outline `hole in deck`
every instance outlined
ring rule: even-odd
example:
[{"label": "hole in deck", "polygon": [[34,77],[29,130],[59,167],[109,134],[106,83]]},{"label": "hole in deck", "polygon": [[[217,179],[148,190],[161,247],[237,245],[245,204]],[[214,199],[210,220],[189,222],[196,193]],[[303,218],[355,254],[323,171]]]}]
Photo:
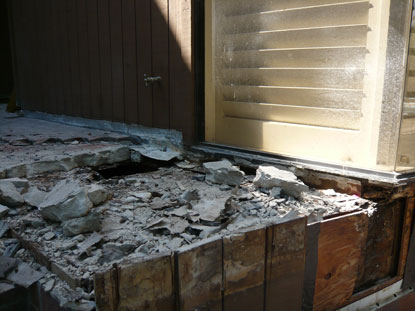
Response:
[{"label": "hole in deck", "polygon": [[118,177],[124,177],[136,174],[153,172],[157,171],[160,167],[170,167],[174,164],[171,162],[160,161],[146,158],[139,163],[129,162],[118,163],[114,165],[108,166],[99,167],[96,171],[102,178],[107,179]]}]

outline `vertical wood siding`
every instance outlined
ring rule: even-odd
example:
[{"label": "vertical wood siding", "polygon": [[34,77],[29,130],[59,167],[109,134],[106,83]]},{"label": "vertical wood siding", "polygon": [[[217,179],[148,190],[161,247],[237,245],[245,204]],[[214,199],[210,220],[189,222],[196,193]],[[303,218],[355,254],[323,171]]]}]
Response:
[{"label": "vertical wood siding", "polygon": [[[14,31],[17,96],[19,104],[25,109],[50,113],[136,124],[153,127],[175,129],[183,132],[185,142],[192,142],[194,134],[194,107],[192,39],[191,23],[192,19],[192,8],[190,0],[43,0],[36,1],[26,0],[9,0],[12,14],[11,21]],[[144,74],[163,77],[161,83],[150,87],[145,87]]]}]

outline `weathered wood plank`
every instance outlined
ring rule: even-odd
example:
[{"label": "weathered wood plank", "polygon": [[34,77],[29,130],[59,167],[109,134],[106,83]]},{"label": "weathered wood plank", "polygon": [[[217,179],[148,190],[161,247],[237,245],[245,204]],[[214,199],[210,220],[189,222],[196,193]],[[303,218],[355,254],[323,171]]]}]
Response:
[{"label": "weathered wood plank", "polygon": [[120,264],[118,268],[119,282],[119,300],[118,311],[129,310],[161,310],[165,311],[174,310],[175,307],[173,279],[173,257],[169,254],[150,258],[136,262],[127,262]]},{"label": "weathered wood plank", "polygon": [[177,279],[179,302],[179,310],[207,310],[211,311],[222,310],[222,239],[209,239],[209,240],[179,249],[175,254],[177,267],[176,271],[178,280]]},{"label": "weathered wood plank", "polygon": [[224,284],[224,310],[263,310],[264,302],[264,285],[266,229],[264,228],[243,232],[242,233],[223,238]]},{"label": "weathered wood plank", "polygon": [[364,248],[362,252],[362,260],[358,270],[358,274],[356,282],[355,293],[375,285],[377,281],[396,275],[396,270],[399,251],[399,236],[401,232],[403,205],[402,201],[396,201],[388,204],[379,204],[376,211],[368,220],[368,233]]},{"label": "weathered wood plank", "polygon": [[[412,230],[408,252],[406,260],[406,262],[403,280],[402,289],[406,289],[410,287],[415,286],[415,230],[413,229]],[[411,204],[413,204],[413,198],[412,198],[408,200],[412,200]],[[413,224],[412,225],[412,229],[413,227],[414,228]]]},{"label": "weathered wood plank", "polygon": [[288,222],[279,224],[272,226],[267,229],[267,249],[266,282],[266,296],[265,298],[266,310],[301,310],[304,278],[305,262],[305,235],[307,220],[305,217]]},{"label": "weathered wood plank", "polygon": [[408,198],[406,201],[406,205],[405,210],[402,230],[401,247],[400,251],[398,268],[397,275],[402,277],[404,273],[408,254],[409,248],[409,244],[414,216],[415,202],[415,198]]},{"label": "weathered wood plank", "polygon": [[96,273],[94,276],[94,281],[95,299],[98,311],[117,311],[118,307],[118,272],[116,266],[115,268],[110,269],[105,272],[101,273]]},{"label": "weathered wood plank", "polygon": [[316,276],[318,263],[318,242],[320,230],[320,222],[306,226],[305,241],[305,258],[306,266],[305,264],[304,283],[302,305],[302,311],[313,311],[313,302],[315,287]]},{"label": "weathered wood plank", "polygon": [[368,227],[368,218],[366,214],[362,212],[358,212],[353,214],[327,220],[322,222],[320,226],[320,232],[318,244],[318,266],[316,275],[316,279],[314,299],[314,310],[333,310],[342,305],[352,296],[356,281],[362,249],[366,246],[366,242]]}]

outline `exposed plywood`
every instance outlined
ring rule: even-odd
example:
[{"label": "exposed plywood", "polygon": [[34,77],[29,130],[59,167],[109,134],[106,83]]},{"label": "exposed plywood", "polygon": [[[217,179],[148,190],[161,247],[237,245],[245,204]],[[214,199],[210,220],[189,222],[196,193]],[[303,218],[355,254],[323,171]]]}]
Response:
[{"label": "exposed plywood", "polygon": [[165,311],[174,310],[175,306],[173,280],[173,257],[168,256],[160,256],[153,258],[149,258],[140,262],[127,262],[122,264],[118,267],[119,279],[119,303],[117,311],[138,310],[161,310]]},{"label": "exposed plywood", "polygon": [[224,284],[224,310],[262,310],[264,302],[264,283],[265,261],[265,244],[266,230],[263,228],[223,238]]},{"label": "exposed plywood", "polygon": [[361,254],[366,242],[368,223],[368,218],[366,214],[361,212],[353,214],[327,220],[321,223],[318,244],[318,266],[316,275],[316,279],[314,301],[314,310],[334,310],[340,306],[352,296],[355,287]]},{"label": "exposed plywood", "polygon": [[305,235],[307,218],[301,218],[299,219],[275,225],[268,228],[267,233],[266,292],[265,302],[266,306],[266,310],[301,310],[304,277],[305,261]]},{"label": "exposed plywood", "polygon": [[222,239],[211,240],[211,239],[202,243],[179,249],[176,254],[177,275],[178,281],[179,310],[187,311],[194,310],[222,310]]}]

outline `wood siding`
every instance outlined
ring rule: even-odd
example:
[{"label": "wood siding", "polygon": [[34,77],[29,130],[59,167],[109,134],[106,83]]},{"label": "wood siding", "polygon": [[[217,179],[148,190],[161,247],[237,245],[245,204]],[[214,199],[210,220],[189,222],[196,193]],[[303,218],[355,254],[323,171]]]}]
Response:
[{"label": "wood siding", "polygon": [[[113,121],[182,131],[186,142],[192,142],[194,134],[194,107],[192,37],[192,2],[188,0],[41,0],[37,1],[23,0],[8,1],[11,8],[11,24],[14,31],[17,96],[18,102],[24,109],[71,116]],[[148,87],[144,84],[144,74],[151,76],[161,76],[161,83]]]}]

